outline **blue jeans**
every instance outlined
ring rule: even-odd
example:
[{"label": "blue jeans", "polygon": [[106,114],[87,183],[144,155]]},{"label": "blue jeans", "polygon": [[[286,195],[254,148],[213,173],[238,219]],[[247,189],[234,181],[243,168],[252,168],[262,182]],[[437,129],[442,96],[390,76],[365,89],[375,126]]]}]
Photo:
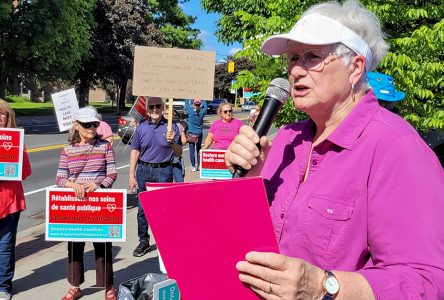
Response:
[{"label": "blue jeans", "polygon": [[[173,175],[172,166],[168,166],[160,168],[154,168],[146,165],[138,164],[136,172],[136,177],[138,188],[138,193],[142,192],[146,190],[145,185],[146,182],[173,182]],[[143,208],[139,198],[138,203],[138,211],[137,215],[138,229],[138,236],[140,242],[145,242],[149,243],[150,237],[148,233],[148,224]]]},{"label": "blue jeans", "polygon": [[9,215],[2,219],[0,219],[0,291],[6,291],[10,293],[12,290],[12,280],[14,275],[15,267],[15,250],[17,230],[20,214],[19,212]]},{"label": "blue jeans", "polygon": [[182,156],[181,158],[180,156],[179,161],[175,162],[172,164],[173,178],[174,182],[184,182],[185,171]]},{"label": "blue jeans", "polygon": [[199,136],[198,141],[197,143],[189,143],[189,145],[190,161],[192,166],[195,167],[196,158],[195,157],[197,152],[197,164],[200,165],[200,157],[199,153],[201,149],[201,148],[203,136],[202,132]]}]

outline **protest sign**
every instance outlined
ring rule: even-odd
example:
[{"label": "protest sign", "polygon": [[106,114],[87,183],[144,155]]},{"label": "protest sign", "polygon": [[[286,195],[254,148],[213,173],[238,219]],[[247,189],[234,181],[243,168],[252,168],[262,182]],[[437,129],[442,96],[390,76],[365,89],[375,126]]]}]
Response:
[{"label": "protest sign", "polygon": [[46,233],[45,238],[49,241],[81,241],[104,242],[124,242],[126,238],[126,190],[122,189],[99,189],[93,192],[87,193],[85,198],[80,199],[75,196],[73,189],[69,188],[48,188],[46,191]]},{"label": "protest sign", "polygon": [[73,115],[79,108],[74,88],[60,92],[51,95],[55,110],[59,128],[60,132],[65,131],[70,129],[74,121],[74,117]]},{"label": "protest sign", "polygon": [[0,128],[0,180],[5,181],[22,181],[23,150],[24,144],[24,129],[8,128]]},{"label": "protest sign", "polygon": [[[147,191],[139,193],[139,197],[167,270],[169,278],[176,280],[183,300],[221,300],[228,299],[257,300],[258,296],[239,280],[239,273],[235,267],[236,263],[245,259],[245,254],[251,251],[279,252],[269,210],[263,179],[258,177],[201,182],[179,183],[147,183]],[[197,245],[194,247],[184,247],[184,245]]]},{"label": "protest sign", "polygon": [[139,124],[146,118],[147,114],[147,98],[142,96],[139,96],[130,110],[128,114],[138,121],[136,122]]},{"label": "protest sign", "polygon": [[154,284],[153,289],[153,300],[180,300],[180,293],[179,289],[175,280],[171,279],[167,279],[167,280]]},{"label": "protest sign", "polygon": [[228,169],[225,163],[225,154],[226,150],[201,150],[200,155],[201,166],[200,171],[200,178],[215,179],[223,179],[232,178],[232,175]]},{"label": "protest sign", "polygon": [[161,48],[140,46],[136,46],[135,49],[133,82],[133,95],[153,96],[169,98],[200,99],[213,100],[213,94],[215,67],[215,52],[173,48]]}]

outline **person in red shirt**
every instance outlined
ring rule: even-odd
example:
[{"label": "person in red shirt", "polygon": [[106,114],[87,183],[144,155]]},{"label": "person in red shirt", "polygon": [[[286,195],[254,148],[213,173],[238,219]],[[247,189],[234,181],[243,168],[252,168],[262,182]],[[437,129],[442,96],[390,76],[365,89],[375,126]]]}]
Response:
[{"label": "person in red shirt", "polygon": [[[21,211],[25,211],[26,207],[23,187],[21,181],[0,181],[0,300],[8,300],[11,298],[12,286],[12,281],[15,269],[15,247],[18,223]],[[15,113],[6,101],[0,98],[0,128],[16,128]],[[23,152],[22,181],[31,175],[31,165],[26,150]]]}]

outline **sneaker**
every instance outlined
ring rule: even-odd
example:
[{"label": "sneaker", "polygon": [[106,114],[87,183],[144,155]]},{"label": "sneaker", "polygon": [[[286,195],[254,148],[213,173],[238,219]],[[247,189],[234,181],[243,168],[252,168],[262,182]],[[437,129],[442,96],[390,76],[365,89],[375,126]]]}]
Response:
[{"label": "sneaker", "polygon": [[5,291],[0,291],[0,300],[10,300],[11,298],[11,294],[9,292]]},{"label": "sneaker", "polygon": [[196,172],[197,171],[196,167],[192,167],[190,170],[190,172]]},{"label": "sneaker", "polygon": [[133,256],[138,257],[140,257],[144,255],[152,250],[150,244],[149,246],[149,242],[141,241],[134,251],[133,254]]}]

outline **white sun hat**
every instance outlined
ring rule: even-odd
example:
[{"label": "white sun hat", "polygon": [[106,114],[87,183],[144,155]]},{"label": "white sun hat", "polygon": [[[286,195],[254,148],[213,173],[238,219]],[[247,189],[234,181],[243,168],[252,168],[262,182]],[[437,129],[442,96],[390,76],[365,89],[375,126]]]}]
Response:
[{"label": "white sun hat", "polygon": [[85,107],[81,108],[74,113],[74,120],[83,123],[96,122],[100,122],[100,121],[97,117],[97,111],[94,109],[90,107]]},{"label": "white sun hat", "polygon": [[287,51],[288,40],[310,45],[326,45],[338,43],[342,43],[351,49],[357,54],[364,56],[366,60],[366,70],[369,71],[372,61],[372,56],[370,48],[364,40],[356,33],[339,22],[331,18],[317,14],[310,14],[301,18],[294,26],[289,33],[276,35],[267,38],[262,45],[262,51],[267,54],[272,55],[279,55]]}]

